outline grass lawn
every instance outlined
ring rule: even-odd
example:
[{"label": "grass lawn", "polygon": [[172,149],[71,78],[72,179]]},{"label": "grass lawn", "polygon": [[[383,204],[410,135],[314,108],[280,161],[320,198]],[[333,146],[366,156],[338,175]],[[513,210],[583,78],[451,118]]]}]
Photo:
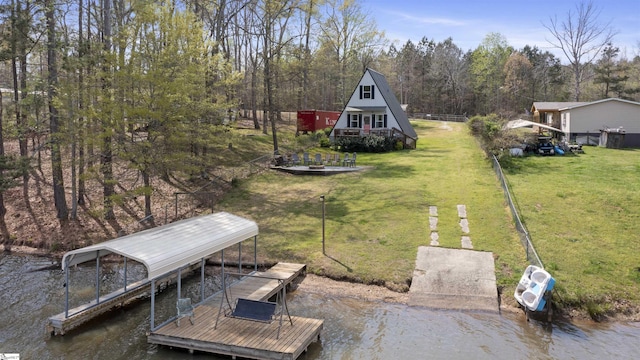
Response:
[{"label": "grass lawn", "polygon": [[[527,263],[524,252],[512,224],[501,188],[491,167],[476,142],[469,134],[466,124],[420,121],[413,124],[419,136],[418,149],[379,154],[358,153],[358,165],[369,169],[355,173],[326,176],[298,176],[272,171],[242,181],[217,205],[216,210],[227,211],[253,219],[260,227],[259,253],[270,260],[307,263],[310,272],[337,278],[369,283],[383,284],[390,288],[403,291],[407,290],[415,263],[417,247],[430,243],[429,206],[438,206],[438,229],[440,246],[460,249],[462,232],[458,223],[457,204],[466,205],[472,243],[476,250],[491,251],[495,254],[497,282],[511,292]],[[326,255],[322,254],[322,203],[319,195],[326,195]],[[311,149],[310,153],[329,151],[329,149]]]},{"label": "grass lawn", "polygon": [[557,280],[558,293],[562,303],[573,306],[582,306],[594,316],[622,310],[616,307],[637,306],[640,301],[640,261],[638,257],[640,248],[640,220],[640,151],[585,147],[585,153],[576,156],[532,157],[514,159],[512,166],[504,170],[517,202],[521,216],[531,235],[535,247],[545,266]]}]

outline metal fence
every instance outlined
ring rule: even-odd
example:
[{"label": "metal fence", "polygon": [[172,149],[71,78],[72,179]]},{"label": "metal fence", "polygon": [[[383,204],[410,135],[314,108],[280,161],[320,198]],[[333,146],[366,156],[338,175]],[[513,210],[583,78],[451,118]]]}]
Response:
[{"label": "metal fence", "polygon": [[525,248],[527,259],[532,265],[536,265],[542,268],[544,268],[543,264],[538,255],[535,249],[529,233],[524,224],[522,223],[512,196],[510,192],[508,184],[498,160],[494,155],[492,155],[493,167],[500,181],[507,201],[511,210],[512,216],[522,244]]},{"label": "metal fence", "polygon": [[411,114],[411,118],[431,120],[449,121],[454,122],[467,122],[468,120],[467,115],[441,114],[435,114],[419,113],[415,113]]}]

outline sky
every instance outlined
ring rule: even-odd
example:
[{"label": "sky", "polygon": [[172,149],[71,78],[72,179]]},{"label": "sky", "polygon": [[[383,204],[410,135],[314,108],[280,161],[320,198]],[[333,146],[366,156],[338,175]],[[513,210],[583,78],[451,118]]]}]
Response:
[{"label": "sky", "polygon": [[[559,49],[554,49],[548,40],[553,40],[551,33],[543,26],[550,23],[550,18],[556,17],[559,23],[565,20],[569,11],[575,13],[580,0],[539,0],[533,1],[507,0],[361,0],[362,10],[375,18],[378,29],[383,30],[387,38],[400,47],[408,40],[417,43],[424,37],[439,42],[451,37],[456,45],[465,51],[477,48],[488,33],[496,32],[505,36],[508,44],[519,50],[526,45],[535,46],[544,51],[549,51],[559,57],[564,64],[567,60]],[[640,54],[640,0],[592,0],[599,12],[598,22],[604,25],[608,22],[616,32],[612,45],[619,47],[623,55],[630,59]]]}]

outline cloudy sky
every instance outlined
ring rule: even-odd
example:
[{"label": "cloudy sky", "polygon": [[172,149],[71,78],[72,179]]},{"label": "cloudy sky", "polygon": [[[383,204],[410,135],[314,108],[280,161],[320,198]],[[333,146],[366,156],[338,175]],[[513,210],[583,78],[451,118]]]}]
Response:
[{"label": "cloudy sky", "polygon": [[[563,59],[560,50],[553,48],[548,41],[553,39],[549,31],[543,26],[550,23],[550,18],[556,17],[559,23],[566,19],[569,11],[575,13],[579,0],[539,0],[533,1],[511,0],[487,0],[483,1],[471,0],[361,0],[363,10],[375,18],[379,29],[384,30],[387,38],[402,46],[408,39],[417,42],[423,37],[439,42],[451,37],[454,43],[466,51],[475,49],[489,33],[496,32],[505,36],[509,44],[517,49],[529,45],[550,51]],[[629,58],[640,54],[640,0],[594,0],[593,3],[599,12],[598,20],[601,25],[609,23],[617,33],[613,43]]]}]

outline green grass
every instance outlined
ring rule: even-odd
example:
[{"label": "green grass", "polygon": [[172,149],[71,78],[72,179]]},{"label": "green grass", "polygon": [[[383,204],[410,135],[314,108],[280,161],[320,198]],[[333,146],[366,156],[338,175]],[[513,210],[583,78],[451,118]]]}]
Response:
[{"label": "green grass", "polygon": [[[370,167],[368,171],[330,176],[295,176],[273,171],[242,181],[216,208],[256,220],[260,228],[259,249],[261,255],[272,261],[296,261],[306,263],[311,272],[366,283],[384,284],[396,290],[407,290],[414,266],[418,246],[430,244],[429,206],[438,206],[440,246],[460,249],[461,230],[458,223],[457,204],[466,205],[471,237],[475,250],[493,251],[496,259],[496,272],[499,284],[508,286],[515,283],[526,265],[525,255],[505,206],[503,193],[489,163],[463,124],[420,121],[413,123],[420,137],[417,149],[378,154],[358,154],[358,165]],[[320,198],[323,193],[326,197],[326,257],[322,253],[322,206]],[[327,149],[312,149],[310,153],[327,151]]]},{"label": "green grass", "polygon": [[610,302],[631,302],[637,304],[640,300],[640,261],[638,254],[640,247],[640,223],[638,219],[640,206],[640,150],[620,150],[592,147],[587,147],[584,154],[576,156],[530,157],[514,160],[513,166],[505,171],[512,190],[515,195],[522,218],[531,234],[536,249],[545,265],[557,279],[558,294],[566,305],[585,304],[589,312],[608,312],[612,308],[601,305]]}]

